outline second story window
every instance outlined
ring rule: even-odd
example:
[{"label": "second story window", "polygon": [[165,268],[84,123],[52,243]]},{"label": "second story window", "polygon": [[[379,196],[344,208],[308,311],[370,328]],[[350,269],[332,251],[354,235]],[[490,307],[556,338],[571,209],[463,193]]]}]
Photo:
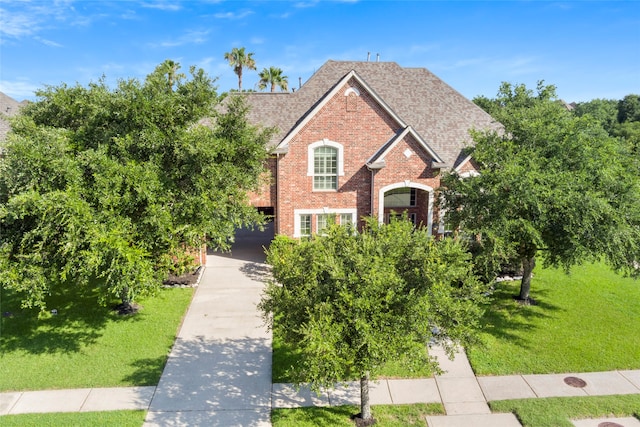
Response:
[{"label": "second story window", "polygon": [[313,189],[316,190],[337,190],[337,164],[338,160],[337,149],[329,146],[323,146],[314,149],[314,166]]},{"label": "second story window", "polygon": [[314,191],[336,191],[339,187],[339,177],[344,175],[344,161],[343,146],[338,143],[324,139],[313,143],[308,146],[308,176],[312,177]]}]

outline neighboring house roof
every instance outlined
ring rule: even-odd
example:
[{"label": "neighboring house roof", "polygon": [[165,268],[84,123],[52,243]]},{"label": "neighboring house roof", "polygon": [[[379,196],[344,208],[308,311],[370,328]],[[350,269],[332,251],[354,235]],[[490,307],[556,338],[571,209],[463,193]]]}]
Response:
[{"label": "neighboring house roof", "polygon": [[1,92],[0,93],[0,142],[7,138],[6,137],[11,128],[9,123],[8,118],[17,114],[19,110],[25,103],[25,100],[21,103]]},{"label": "neighboring house roof", "polygon": [[249,119],[264,126],[278,128],[270,143],[274,148],[284,141],[291,131],[301,124],[322,100],[351,74],[363,82],[389,113],[399,119],[399,125],[410,126],[422,142],[427,145],[442,162],[454,168],[466,157],[462,149],[472,143],[468,129],[497,129],[498,125],[489,115],[425,68],[403,68],[394,62],[327,61],[300,89],[292,93],[248,93],[247,97],[250,106]]}]

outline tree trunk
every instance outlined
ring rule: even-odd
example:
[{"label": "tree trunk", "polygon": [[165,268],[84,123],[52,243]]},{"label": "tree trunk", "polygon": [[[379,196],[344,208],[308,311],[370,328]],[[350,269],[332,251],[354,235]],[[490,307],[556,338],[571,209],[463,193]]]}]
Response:
[{"label": "tree trunk", "polygon": [[129,287],[125,286],[120,292],[120,298],[123,305],[130,305],[131,303],[129,296]]},{"label": "tree trunk", "polygon": [[116,308],[118,314],[123,315],[133,314],[138,311],[139,307],[135,304],[131,300],[129,296],[129,288],[125,286],[121,291],[119,296],[122,302]]},{"label": "tree trunk", "polygon": [[530,291],[532,275],[533,270],[535,267],[535,257],[522,257],[523,276],[521,282],[520,292],[519,296],[519,300],[526,302],[530,302]]},{"label": "tree trunk", "polygon": [[361,402],[361,419],[365,422],[372,421],[372,416],[369,395],[369,373],[368,370],[360,380]]}]

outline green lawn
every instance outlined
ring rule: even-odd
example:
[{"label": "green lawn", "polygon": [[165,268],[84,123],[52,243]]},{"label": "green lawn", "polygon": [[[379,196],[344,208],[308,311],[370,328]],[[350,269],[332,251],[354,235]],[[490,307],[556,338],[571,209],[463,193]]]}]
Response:
[{"label": "green lawn", "polygon": [[[336,407],[313,407],[290,409],[277,409],[272,411],[271,419],[274,427],[341,427],[351,427],[355,425],[350,417],[360,412],[358,406],[338,406]],[[372,414],[377,421],[376,426],[387,427],[420,426],[426,426],[426,415],[440,415],[445,413],[441,404],[416,404],[412,405],[372,405]]]},{"label": "green lawn", "polygon": [[67,427],[84,427],[88,426],[97,427],[110,427],[114,426],[123,427],[140,427],[144,422],[146,411],[110,411],[106,412],[64,413],[27,414],[2,416],[1,423],[3,427],[58,427],[62,426]]},{"label": "green lawn", "polygon": [[519,281],[499,284],[485,316],[482,338],[486,346],[466,349],[475,372],[479,375],[491,375],[604,371],[611,370],[640,369],[640,281],[618,276],[600,263],[575,267],[569,277],[559,270],[536,268],[530,295],[539,303],[535,306],[522,306],[512,299],[519,289]]},{"label": "green lawn", "polygon": [[577,397],[512,400],[490,402],[490,406],[493,412],[514,412],[524,427],[570,427],[574,425],[568,420],[575,419],[615,417],[629,417],[634,416],[640,419],[640,395],[618,395],[614,396]]},{"label": "green lawn", "polygon": [[[286,345],[283,341],[276,325],[273,331],[273,341],[272,346],[273,350],[272,371],[272,378],[274,383],[289,383],[294,382],[288,371],[290,368],[301,360],[301,355],[294,346]],[[428,366],[422,365],[418,370],[411,370],[408,368],[409,364],[401,358],[388,362],[383,368],[380,378],[419,378],[430,377],[432,373]]]},{"label": "green lawn", "polygon": [[157,385],[169,352],[182,319],[193,293],[192,288],[162,289],[157,296],[140,301],[143,309],[136,315],[120,316],[106,307],[97,306],[96,295],[82,295],[76,290],[68,291],[68,295],[55,295],[48,308],[58,310],[58,315],[38,318],[37,312],[21,309],[16,296],[7,290],[3,290],[0,312],[12,312],[12,317],[1,317],[0,346],[0,391],[13,391],[94,387],[148,385]]}]

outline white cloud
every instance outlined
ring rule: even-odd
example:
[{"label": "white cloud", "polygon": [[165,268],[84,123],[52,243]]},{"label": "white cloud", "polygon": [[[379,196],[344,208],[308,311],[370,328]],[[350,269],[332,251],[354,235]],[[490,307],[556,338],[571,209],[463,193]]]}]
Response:
[{"label": "white cloud", "polygon": [[26,99],[34,99],[35,97],[34,92],[38,89],[42,88],[42,86],[33,83],[26,80],[13,80],[15,81],[0,80],[0,91],[18,101]]},{"label": "white cloud", "polygon": [[97,19],[104,18],[105,14],[91,15],[84,15],[78,12],[73,6],[73,2],[69,0],[57,0],[52,2],[31,1],[11,2],[5,2],[6,7],[0,9],[0,34],[8,38],[17,39],[32,37],[36,40],[48,45],[58,47],[57,43],[37,36],[45,30],[62,26],[88,26]]},{"label": "white cloud", "polygon": [[271,18],[282,19],[286,19],[292,16],[292,13],[290,12],[284,12],[284,13],[277,15],[270,15]]},{"label": "white cloud", "polygon": [[39,30],[39,18],[36,16],[8,11],[0,8],[0,34],[2,34],[14,38],[29,36],[33,34]]},{"label": "white cloud", "polygon": [[54,41],[42,38],[38,36],[37,35],[34,39],[48,46],[53,47],[63,47],[63,45]]},{"label": "white cloud", "polygon": [[161,10],[166,11],[178,11],[182,9],[180,4],[168,1],[160,0],[161,1],[145,2],[140,5],[145,8],[149,8]]},{"label": "white cloud", "polygon": [[249,10],[245,10],[245,11],[239,13],[233,12],[222,12],[214,14],[213,16],[218,19],[224,19],[235,20],[242,19],[253,14],[254,12]]},{"label": "white cloud", "polygon": [[516,57],[500,60],[492,61],[491,67],[496,70],[504,72],[508,75],[515,76],[530,74],[535,73],[539,73],[542,69],[539,64],[540,64],[539,58],[534,57],[516,56]]},{"label": "white cloud", "polygon": [[309,1],[301,1],[294,4],[294,7],[299,8],[307,8],[314,7],[319,4],[319,0],[311,0]]},{"label": "white cloud", "polygon": [[124,20],[139,20],[140,18],[135,10],[134,10],[129,9],[124,11],[124,12],[120,14],[120,18]]},{"label": "white cloud", "polygon": [[472,57],[450,60],[443,58],[436,62],[431,62],[431,67],[443,71],[453,71],[463,69],[472,69],[477,72],[499,75],[506,79],[512,76],[519,76],[538,73],[543,70],[540,64],[540,58],[533,56],[517,56],[509,58],[479,57]]},{"label": "white cloud", "polygon": [[192,44],[200,44],[205,43],[208,39],[209,30],[202,31],[198,31],[192,30],[176,38],[171,40],[167,40],[156,43],[150,43],[149,46],[152,47],[168,48],[175,47]]}]

